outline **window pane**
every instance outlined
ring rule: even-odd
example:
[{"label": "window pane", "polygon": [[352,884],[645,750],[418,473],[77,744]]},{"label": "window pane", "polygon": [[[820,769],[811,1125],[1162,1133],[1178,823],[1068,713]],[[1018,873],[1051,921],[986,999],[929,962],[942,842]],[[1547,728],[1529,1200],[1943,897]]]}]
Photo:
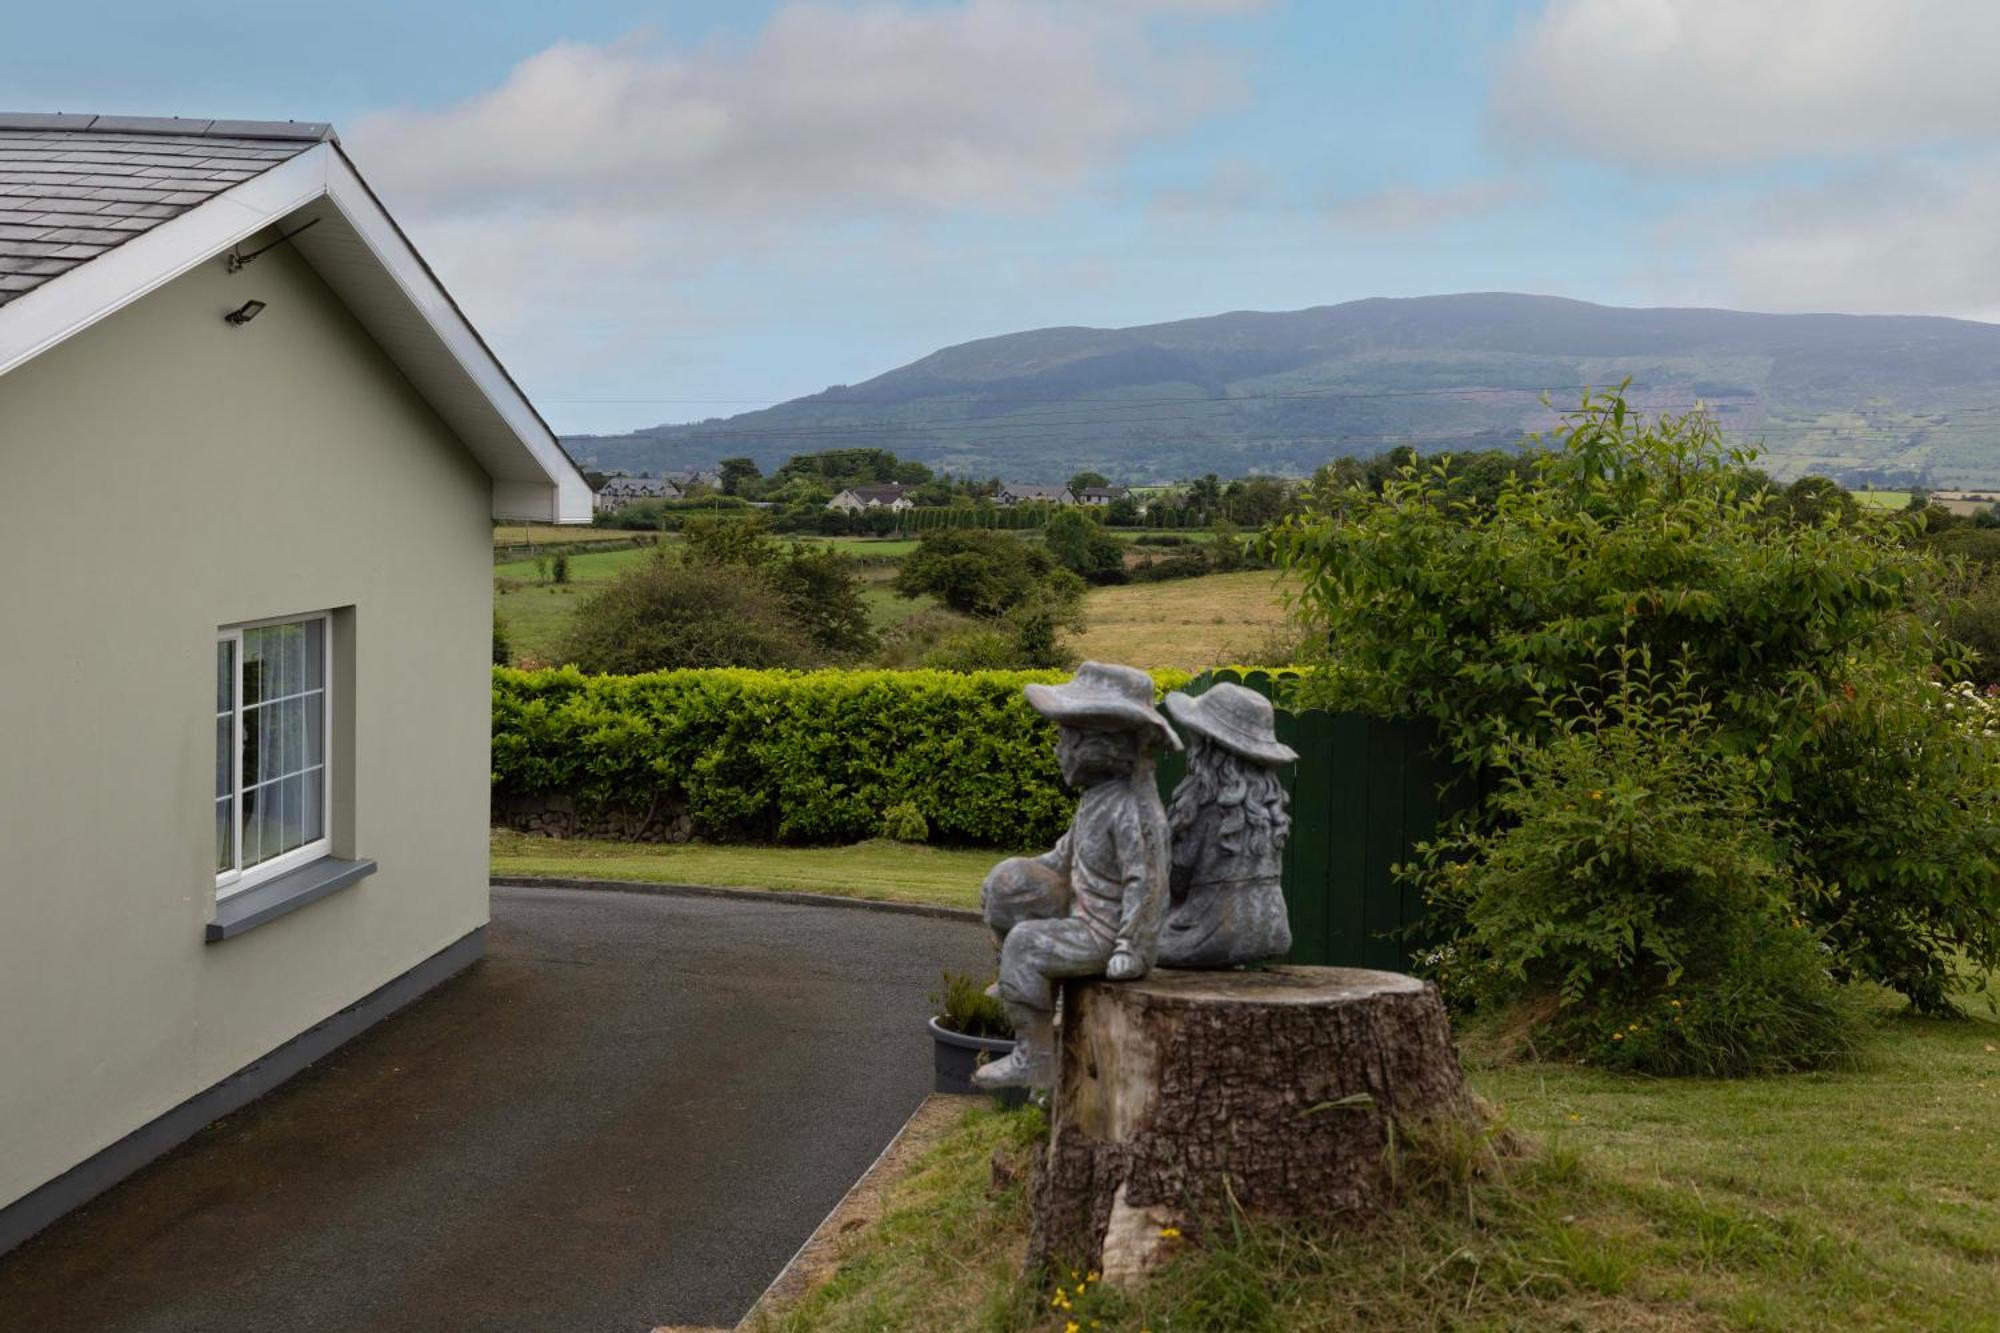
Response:
[{"label": "window pane", "polygon": [[326,836],[325,821],[323,772],[313,771],[301,778],[303,797],[301,844],[316,841]]},{"label": "window pane", "polygon": [[215,795],[219,798],[232,795],[232,777],[231,766],[233,718],[227,714],[216,720],[216,775]]},{"label": "window pane", "polygon": [[301,629],[301,668],[298,688],[302,690],[322,689],[324,682],[325,644],[325,621],[316,619],[302,623]]},{"label": "window pane", "polygon": [[263,859],[262,847],[263,813],[266,789],[245,789],[243,796],[242,838],[243,844],[241,864],[246,869]]},{"label": "window pane", "polygon": [[304,752],[301,767],[324,765],[326,761],[324,729],[325,715],[325,696],[323,692],[308,695],[302,702],[304,713]]},{"label": "window pane", "polygon": [[226,797],[215,802],[216,838],[216,873],[221,874],[235,868],[233,817],[234,813],[233,798]]},{"label": "window pane", "polygon": [[222,639],[217,645],[216,712],[220,714],[230,712],[233,706],[234,642]]}]

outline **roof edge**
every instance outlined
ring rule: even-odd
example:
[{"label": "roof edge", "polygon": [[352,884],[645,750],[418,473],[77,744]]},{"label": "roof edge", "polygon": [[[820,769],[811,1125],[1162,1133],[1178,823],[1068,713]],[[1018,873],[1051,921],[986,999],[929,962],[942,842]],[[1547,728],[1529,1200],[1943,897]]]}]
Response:
[{"label": "roof edge", "polygon": [[0,111],[0,131],[58,131],[66,133],[92,133],[339,143],[338,136],[330,122],[312,122],[137,116],[114,116],[74,113],[33,113]]}]

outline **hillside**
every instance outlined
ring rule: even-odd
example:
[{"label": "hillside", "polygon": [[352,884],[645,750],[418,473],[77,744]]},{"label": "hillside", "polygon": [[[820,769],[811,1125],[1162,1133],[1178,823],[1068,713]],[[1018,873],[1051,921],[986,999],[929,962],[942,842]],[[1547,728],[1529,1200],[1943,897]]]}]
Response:
[{"label": "hillside", "polygon": [[604,468],[658,471],[748,454],[768,469],[796,451],[875,444],[954,472],[1021,480],[1056,480],[1087,466],[1128,481],[1163,480],[1211,471],[1303,473],[1340,454],[1372,454],[1405,441],[1426,449],[1508,444],[1552,421],[1541,396],[1566,405],[1587,385],[1609,386],[1629,377],[1641,407],[1679,410],[1703,400],[1743,439],[1764,441],[1775,473],[1826,472],[1854,485],[2000,486],[2000,325],[1930,317],[1759,314],[1710,309],[1609,307],[1554,297],[1493,293],[1360,301],[1282,313],[1240,312],[1126,329],[1050,328],[961,343],[871,379],[723,420],[565,440],[579,460]]}]

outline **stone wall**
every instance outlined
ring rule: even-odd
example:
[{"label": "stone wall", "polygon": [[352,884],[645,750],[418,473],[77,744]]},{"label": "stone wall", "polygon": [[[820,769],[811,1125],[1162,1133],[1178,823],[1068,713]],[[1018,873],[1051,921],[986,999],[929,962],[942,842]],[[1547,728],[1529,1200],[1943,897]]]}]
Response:
[{"label": "stone wall", "polygon": [[661,801],[647,807],[621,806],[597,808],[580,806],[573,798],[562,794],[531,796],[495,794],[491,804],[491,824],[522,832],[558,838],[590,837],[653,843],[681,843],[692,837],[692,824],[684,809]]}]

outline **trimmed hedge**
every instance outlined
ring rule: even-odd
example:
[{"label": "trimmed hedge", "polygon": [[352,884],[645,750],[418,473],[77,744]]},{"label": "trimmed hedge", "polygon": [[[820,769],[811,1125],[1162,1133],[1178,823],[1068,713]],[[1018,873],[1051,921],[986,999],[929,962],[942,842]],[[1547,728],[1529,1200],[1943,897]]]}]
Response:
[{"label": "trimmed hedge", "polygon": [[[1052,845],[1072,816],[1074,798],[1063,785],[1053,756],[1053,726],[1026,706],[1024,684],[1066,680],[1062,671],[686,670],[631,676],[587,676],[572,667],[527,671],[494,669],[493,779],[495,797],[567,796],[587,808],[670,806],[685,810],[697,835],[712,839],[844,844],[877,836],[888,807],[913,801],[936,841],[1017,849]],[[1161,693],[1187,682],[1185,672],[1157,671],[1153,677]]]}]

